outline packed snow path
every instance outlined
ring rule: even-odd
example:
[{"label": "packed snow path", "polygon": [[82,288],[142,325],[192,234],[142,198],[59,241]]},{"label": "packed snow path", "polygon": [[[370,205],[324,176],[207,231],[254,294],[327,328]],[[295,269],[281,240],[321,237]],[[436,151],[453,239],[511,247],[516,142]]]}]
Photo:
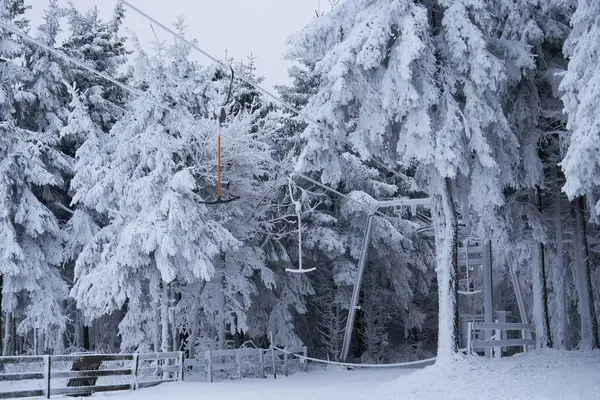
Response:
[{"label": "packed snow path", "polygon": [[272,377],[266,380],[250,379],[212,383],[192,382],[165,384],[158,387],[134,392],[109,394],[105,396],[115,400],[153,400],[164,399],[193,400],[203,399],[218,400],[339,400],[397,400],[406,399],[429,400],[564,400],[598,400],[600,396],[600,351],[585,353],[577,352],[539,351],[500,360],[468,359],[452,365],[427,367],[421,370],[356,370],[350,371],[336,367],[328,370],[313,371],[307,374],[297,373],[287,378],[281,377],[274,381]]}]

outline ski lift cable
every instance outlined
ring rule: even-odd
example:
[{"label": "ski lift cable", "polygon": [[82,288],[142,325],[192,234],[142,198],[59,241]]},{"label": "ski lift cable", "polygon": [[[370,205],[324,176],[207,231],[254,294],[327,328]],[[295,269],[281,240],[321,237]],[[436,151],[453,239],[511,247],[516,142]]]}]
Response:
[{"label": "ski lift cable", "polygon": [[[276,346],[271,346],[275,349],[284,353],[286,353],[302,360],[311,361],[322,364],[334,365],[346,367],[357,368],[398,368],[405,367],[418,366],[424,364],[428,364],[436,361],[437,357],[428,358],[428,359],[406,362],[401,363],[383,364],[363,364],[340,362],[321,359],[305,356],[287,351],[287,350],[280,348]],[[459,352],[466,353],[467,349],[463,348],[464,349],[459,349]]]},{"label": "ski lift cable", "polygon": [[[170,112],[174,115],[195,125],[212,133],[212,128],[164,104],[160,101],[147,95],[140,90],[123,83],[105,73],[101,72],[70,56],[31,37],[25,33],[0,20],[0,27],[17,35],[29,42],[85,70],[114,84],[124,90],[148,101],[158,107],[162,109]],[[259,156],[262,160],[271,162],[288,173],[294,174],[309,182],[343,198],[364,207],[368,209],[373,208],[369,204],[356,199],[293,169],[285,164],[274,159],[263,156]],[[238,142],[240,141],[227,135],[221,135],[231,142]],[[377,211],[376,214],[381,217],[388,218],[389,216]]]},{"label": "ski lift cable", "polygon": [[[251,86],[285,108],[302,118],[306,122],[323,130],[335,137],[335,132],[322,123],[317,121],[305,113],[259,85],[243,76],[237,76],[241,81]],[[216,63],[224,67],[229,68],[228,64],[205,51],[195,44],[186,39],[151,16],[126,0],[119,0],[126,6],[144,18],[157,25],[177,39],[181,41],[211,60]],[[393,170],[375,157],[371,160],[382,168],[396,176],[404,181],[409,178],[405,175]],[[344,139],[335,139],[351,147],[356,148],[353,144]]]}]

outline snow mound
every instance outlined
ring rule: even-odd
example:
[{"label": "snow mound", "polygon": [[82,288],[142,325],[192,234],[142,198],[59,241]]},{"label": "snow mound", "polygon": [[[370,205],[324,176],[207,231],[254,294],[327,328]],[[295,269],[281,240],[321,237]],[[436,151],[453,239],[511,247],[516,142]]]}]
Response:
[{"label": "snow mound", "polygon": [[386,395],[376,397],[382,399],[455,400],[492,400],[496,399],[509,400],[557,400],[561,399],[596,400],[600,399],[600,351],[588,352],[573,352],[549,350],[541,350],[498,360],[475,357],[468,357],[456,363],[428,367],[384,385]]}]

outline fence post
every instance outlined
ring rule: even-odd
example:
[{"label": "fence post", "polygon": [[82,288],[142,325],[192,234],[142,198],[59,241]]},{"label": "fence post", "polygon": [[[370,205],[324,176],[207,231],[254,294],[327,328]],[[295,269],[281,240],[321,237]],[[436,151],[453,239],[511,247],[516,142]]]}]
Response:
[{"label": "fence post", "polygon": [[212,357],[211,350],[207,350],[205,354],[205,357],[207,361],[207,375],[208,381],[212,383],[213,382],[213,378]]},{"label": "fence post", "polygon": [[[502,356],[502,347],[495,347],[494,350],[494,354],[495,358],[501,358]],[[502,331],[499,329],[495,329],[494,332],[494,337],[493,335],[494,340],[501,340],[502,336]],[[500,321],[496,320],[496,324],[497,323]]]},{"label": "fence post", "polygon": [[240,350],[239,347],[236,351],[236,356],[235,354],[237,366],[237,373],[240,380],[242,378],[241,369],[241,361]]},{"label": "fence post", "polygon": [[185,356],[183,351],[180,351],[179,354],[180,369],[179,374],[179,379],[180,381],[184,381],[185,367]]},{"label": "fence post", "polygon": [[[308,361],[305,357],[303,360],[304,364],[304,372],[308,372]],[[307,357],[307,346],[305,346],[302,348],[303,352],[303,356],[306,357]]]},{"label": "fence post", "polygon": [[264,354],[263,349],[258,349],[259,355],[260,373],[260,377],[262,378],[266,378],[265,371]]},{"label": "fence post", "polygon": [[473,322],[471,321],[468,322],[467,335],[467,355],[471,355],[472,349],[472,342],[473,326]]},{"label": "fence post", "polygon": [[284,353],[284,373],[287,378],[289,375],[289,369],[288,364],[289,356],[287,351],[285,352]]},{"label": "fence post", "polygon": [[46,393],[46,399],[50,399],[51,393],[51,356],[49,355],[45,355],[44,358],[44,367],[45,365],[44,371],[46,387],[45,389]]},{"label": "fence post", "polygon": [[138,388],[138,374],[139,358],[139,354],[134,352],[133,356],[131,370],[132,377],[131,388],[133,390],[137,390]]},{"label": "fence post", "polygon": [[[525,329],[522,329],[521,331],[521,335],[522,339],[527,339],[529,335],[527,334]],[[528,349],[527,345],[523,345],[522,348],[524,353],[527,353]]]}]

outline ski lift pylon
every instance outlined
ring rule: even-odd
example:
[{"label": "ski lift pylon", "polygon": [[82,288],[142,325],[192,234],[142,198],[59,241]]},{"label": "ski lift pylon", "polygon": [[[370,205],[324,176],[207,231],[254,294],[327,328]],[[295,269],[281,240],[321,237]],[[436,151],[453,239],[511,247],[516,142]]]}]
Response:
[{"label": "ski lift pylon", "polygon": [[316,268],[312,268],[306,269],[303,268],[302,247],[302,221],[301,217],[302,211],[302,205],[300,200],[295,200],[293,195],[292,182],[292,175],[288,179],[288,187],[290,194],[290,198],[292,202],[295,206],[295,211],[297,216],[298,224],[298,269],[286,268],[286,272],[295,273],[301,274],[311,272],[316,270]]},{"label": "ski lift pylon", "polygon": [[231,100],[234,77],[234,69],[230,64],[231,78],[226,99],[219,109],[218,113],[213,113],[214,117],[218,120],[217,151],[217,196],[216,200],[208,201],[201,201],[201,203],[211,205],[230,203],[231,202],[239,199],[239,196],[235,196],[225,199],[222,198],[221,180],[221,128],[226,119],[227,114],[225,108]]}]

